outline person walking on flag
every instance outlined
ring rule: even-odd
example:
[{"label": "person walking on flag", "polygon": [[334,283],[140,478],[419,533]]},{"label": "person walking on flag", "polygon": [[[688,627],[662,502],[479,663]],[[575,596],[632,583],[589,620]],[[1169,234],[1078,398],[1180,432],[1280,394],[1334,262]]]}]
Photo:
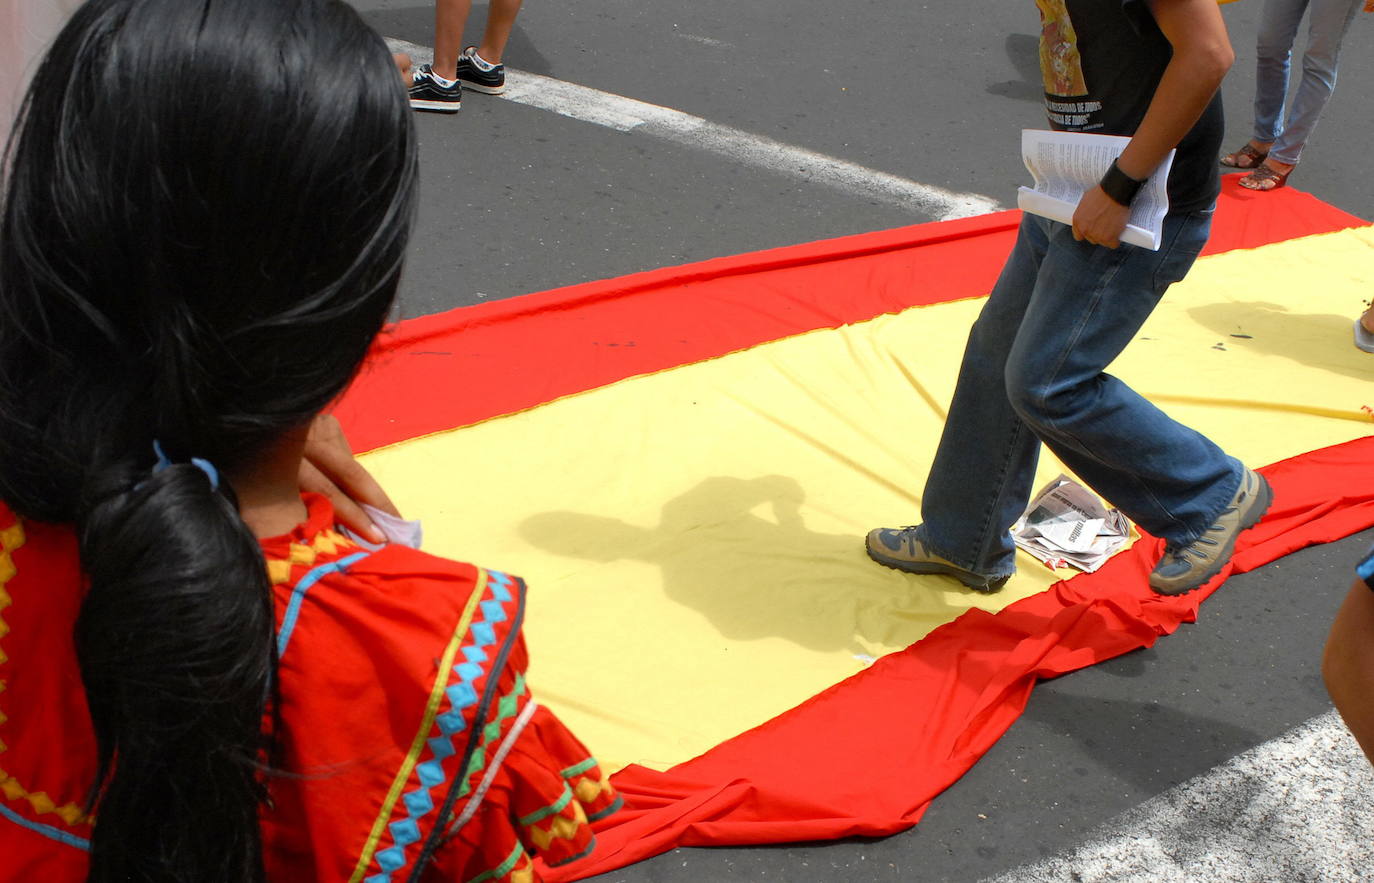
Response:
[{"label": "person walking on flag", "polygon": [[[1084,194],[1069,224],[1024,214],[1014,248],[970,335],[943,434],[922,498],[920,525],[872,530],[865,540],[869,556],[887,566],[914,573],[949,575],[977,591],[999,590],[1016,569],[1011,528],[1028,503],[1040,447],[1044,444],[1081,479],[1149,533],[1167,542],[1148,581],[1162,595],[1195,590],[1224,568],[1240,532],[1258,522],[1273,497],[1265,479],[1104,371],[1129,343],[1172,283],[1183,279],[1206,241],[1220,184],[1215,161],[1224,125],[1218,86],[1235,58],[1216,0],[1036,0],[1042,27],[1040,56],[1049,121],[1054,129],[1131,137],[1100,182]],[[1161,249],[1154,251],[1119,242],[1134,196],[1174,148]]]}]

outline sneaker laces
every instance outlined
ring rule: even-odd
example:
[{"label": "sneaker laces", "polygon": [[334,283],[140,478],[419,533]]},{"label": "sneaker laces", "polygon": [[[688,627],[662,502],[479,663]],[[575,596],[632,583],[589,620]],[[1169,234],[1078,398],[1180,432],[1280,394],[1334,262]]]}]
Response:
[{"label": "sneaker laces", "polygon": [[907,554],[915,554],[915,546],[917,541],[915,537],[916,525],[908,525],[901,528],[897,531],[906,547]]},{"label": "sneaker laces", "polygon": [[[1208,557],[1205,551],[1195,548],[1202,543],[1214,547],[1220,545],[1218,541],[1207,536],[1208,533],[1225,531],[1225,527],[1219,522],[1212,525],[1200,536],[1185,546],[1175,548],[1170,546],[1166,546],[1165,554],[1177,560],[1185,561],[1190,553],[1199,560],[1204,560]],[[1236,507],[1231,507],[1223,511],[1222,516],[1228,515],[1236,511]]]}]

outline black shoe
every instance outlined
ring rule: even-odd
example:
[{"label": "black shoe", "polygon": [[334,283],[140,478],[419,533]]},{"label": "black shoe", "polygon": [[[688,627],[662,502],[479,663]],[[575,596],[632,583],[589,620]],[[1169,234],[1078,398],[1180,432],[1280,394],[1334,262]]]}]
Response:
[{"label": "black shoe", "polygon": [[506,90],[504,64],[489,64],[477,54],[476,47],[469,46],[462,51],[457,63],[457,78],[469,89],[488,94],[501,94]]},{"label": "black shoe", "polygon": [[411,105],[414,109],[450,113],[458,112],[461,108],[461,84],[456,80],[449,86],[442,85],[433,73],[430,65],[424,64],[413,72],[413,83],[408,92]]}]

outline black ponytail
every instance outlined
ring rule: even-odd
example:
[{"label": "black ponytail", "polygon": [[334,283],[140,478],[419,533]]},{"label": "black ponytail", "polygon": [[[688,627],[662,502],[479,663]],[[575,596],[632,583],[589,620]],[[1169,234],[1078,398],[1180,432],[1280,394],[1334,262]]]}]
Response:
[{"label": "black ponytail", "polygon": [[[393,302],[415,199],[415,138],[404,92],[383,41],[340,0],[88,0],[73,16],[37,72],[7,152],[0,234],[0,497],[23,518],[75,525],[88,586],[74,638],[98,745],[90,879],[97,881],[257,881],[266,877],[257,815],[271,789],[263,770],[274,666],[273,607],[261,552],[238,513],[231,476],[244,473],[287,432],[302,427],[346,387]],[[160,440],[174,465],[154,471],[153,440]],[[191,457],[219,467],[218,482]]]},{"label": "black ponytail", "polygon": [[80,521],[80,547],[90,584],[74,635],[99,751],[97,786],[99,820],[93,830],[91,880],[260,880],[263,875],[256,809],[265,793],[257,772],[266,750],[262,714],[274,666],[273,613],[265,571],[256,543],[239,516],[231,490],[214,488],[206,472],[183,463],[150,475],[128,470],[98,490]]}]

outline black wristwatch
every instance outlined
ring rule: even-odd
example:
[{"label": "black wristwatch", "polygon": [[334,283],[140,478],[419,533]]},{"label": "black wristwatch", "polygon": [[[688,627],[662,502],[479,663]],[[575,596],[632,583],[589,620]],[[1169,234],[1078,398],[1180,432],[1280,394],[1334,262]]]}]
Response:
[{"label": "black wristwatch", "polygon": [[1146,181],[1134,179],[1125,174],[1114,159],[1111,165],[1101,178],[1099,185],[1104,192],[1114,201],[1123,206],[1129,206]]}]

